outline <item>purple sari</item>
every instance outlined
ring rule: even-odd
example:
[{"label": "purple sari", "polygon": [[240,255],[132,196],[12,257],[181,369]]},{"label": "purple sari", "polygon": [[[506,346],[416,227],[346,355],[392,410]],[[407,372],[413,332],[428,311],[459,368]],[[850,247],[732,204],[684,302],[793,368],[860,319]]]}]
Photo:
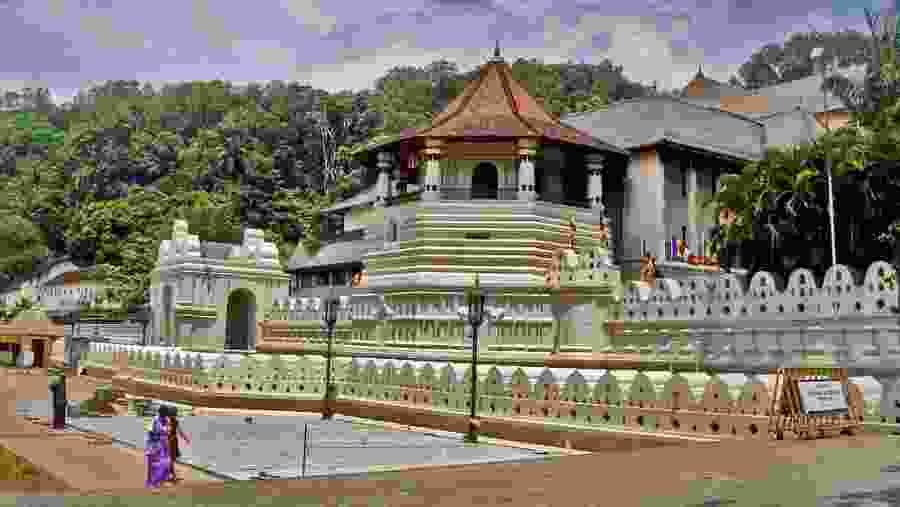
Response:
[{"label": "purple sari", "polygon": [[169,478],[172,464],[169,454],[168,434],[170,430],[166,417],[155,416],[153,420],[151,429],[148,433],[145,448],[145,456],[147,464],[147,473],[146,486],[153,488],[159,487],[161,483]]}]

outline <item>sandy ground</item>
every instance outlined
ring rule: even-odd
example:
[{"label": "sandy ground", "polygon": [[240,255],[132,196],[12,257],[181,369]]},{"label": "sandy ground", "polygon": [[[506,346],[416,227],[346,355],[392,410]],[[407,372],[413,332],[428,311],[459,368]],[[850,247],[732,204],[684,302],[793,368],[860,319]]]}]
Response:
[{"label": "sandy ground", "polygon": [[[233,498],[234,487],[249,489],[255,496],[283,496],[319,498],[324,506],[342,499],[349,505],[375,505],[404,505],[614,505],[622,507],[641,504],[648,494],[668,497],[668,505],[681,505],[675,498],[684,497],[696,487],[696,482],[712,480],[761,481],[769,478],[769,470],[776,465],[815,465],[823,450],[869,448],[882,445],[885,437],[870,434],[808,441],[789,440],[778,442],[727,441],[715,446],[664,447],[643,449],[632,452],[609,452],[559,457],[545,462],[454,466],[382,474],[366,479],[320,479],[263,481],[237,486],[216,481],[189,481],[155,493],[142,488],[143,459],[139,451],[127,451],[107,445],[91,445],[88,438],[50,437],[38,426],[14,415],[14,399],[38,399],[47,395],[47,376],[0,373],[0,397],[7,406],[0,416],[0,446],[17,445],[30,460],[45,463],[48,471],[72,484],[77,484],[82,494],[126,495],[168,494]],[[70,399],[88,399],[98,382],[84,377],[70,379],[68,390]],[[58,481],[47,478],[46,492],[61,493]],[[59,455],[78,459],[78,466],[59,465]],[[36,484],[29,484],[29,491],[41,490],[39,478]],[[25,438],[31,438],[42,446],[23,444]]]}]

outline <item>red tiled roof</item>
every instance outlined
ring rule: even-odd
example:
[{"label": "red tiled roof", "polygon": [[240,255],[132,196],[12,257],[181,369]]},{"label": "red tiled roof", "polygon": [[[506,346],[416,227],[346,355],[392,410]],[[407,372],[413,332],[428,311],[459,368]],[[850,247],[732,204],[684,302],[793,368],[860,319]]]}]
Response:
[{"label": "red tiled roof", "polygon": [[477,79],[467,85],[463,92],[451,102],[445,110],[435,117],[430,127],[417,130],[409,129],[401,134],[401,138],[408,139],[416,137],[534,137],[607,149],[611,148],[588,134],[562,123],[547,112],[512,76],[510,65],[496,58],[482,66]]}]

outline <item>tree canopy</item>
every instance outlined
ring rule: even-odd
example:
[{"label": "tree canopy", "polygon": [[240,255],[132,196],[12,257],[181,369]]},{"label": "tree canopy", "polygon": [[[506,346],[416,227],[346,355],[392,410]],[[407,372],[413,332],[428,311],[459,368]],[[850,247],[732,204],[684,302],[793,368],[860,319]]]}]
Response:
[{"label": "tree canopy", "polygon": [[[169,83],[158,88],[132,80],[107,81],[79,93],[71,105],[55,106],[46,89],[29,89],[3,94],[0,115],[0,271],[8,278],[26,275],[47,259],[69,256],[80,265],[96,265],[95,275],[117,282],[110,296],[124,305],[146,303],[150,271],[155,264],[160,240],[168,238],[175,217],[187,219],[192,232],[209,241],[240,241],[242,227],[260,228],[278,246],[284,263],[298,243],[313,251],[318,247],[318,210],[360,190],[366,181],[362,167],[349,155],[368,141],[426,124],[456,96],[477,71],[460,72],[455,63],[440,59],[424,67],[396,67],[377,80],[373,91],[329,93],[300,83],[275,81],[238,86],[222,80]],[[623,77],[621,68],[607,61],[597,65],[572,64],[548,65],[531,59],[513,62],[513,74],[555,114],[596,109],[609,100],[641,95],[646,88]]]},{"label": "tree canopy", "polygon": [[821,275],[831,263],[829,248],[830,236],[827,211],[828,193],[825,164],[831,160],[834,180],[837,257],[839,263],[862,269],[874,260],[887,259],[900,262],[900,165],[900,75],[893,38],[886,32],[876,30],[875,20],[869,16],[871,35],[866,41],[863,55],[867,70],[864,82],[854,82],[842,76],[832,76],[823,85],[835,92],[851,112],[850,125],[820,135],[814,144],[770,149],[762,160],[746,163],[740,173],[723,178],[720,191],[713,196],[711,203],[717,211],[731,210],[734,220],[718,228],[719,245],[741,245],[745,263],[751,272],[764,269],[786,276],[795,267],[807,267]]}]

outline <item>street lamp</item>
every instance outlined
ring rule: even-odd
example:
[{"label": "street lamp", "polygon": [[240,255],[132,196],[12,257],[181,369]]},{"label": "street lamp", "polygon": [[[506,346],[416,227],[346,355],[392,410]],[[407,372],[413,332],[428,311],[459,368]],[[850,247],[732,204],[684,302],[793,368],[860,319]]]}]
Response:
[{"label": "street lamp", "polygon": [[478,438],[478,424],[476,418],[477,384],[478,380],[477,367],[479,336],[478,331],[486,318],[495,321],[502,319],[504,314],[502,309],[485,308],[485,297],[480,287],[479,277],[476,273],[473,289],[466,289],[466,306],[459,308],[457,312],[460,318],[467,322],[472,328],[472,358],[470,396],[470,415],[468,429],[465,440],[471,443],[476,443]]},{"label": "street lamp", "polygon": [[[836,247],[836,234],[834,204],[834,198],[832,168],[832,161],[830,151],[830,133],[827,90],[823,87],[823,115],[826,132],[825,141],[825,163],[828,193],[828,209],[830,229],[830,243],[832,266],[837,264]],[[826,77],[827,66],[824,56],[824,50],[821,46],[811,49],[810,58],[814,60],[821,58],[821,70],[823,85]]]},{"label": "street lamp", "polygon": [[322,321],[327,331],[328,339],[327,345],[326,366],[325,387],[322,416],[323,420],[330,420],[333,416],[332,397],[333,399],[333,388],[331,380],[332,350],[334,330],[338,317],[338,312],[340,305],[340,300],[334,297],[333,292],[324,300]]}]

